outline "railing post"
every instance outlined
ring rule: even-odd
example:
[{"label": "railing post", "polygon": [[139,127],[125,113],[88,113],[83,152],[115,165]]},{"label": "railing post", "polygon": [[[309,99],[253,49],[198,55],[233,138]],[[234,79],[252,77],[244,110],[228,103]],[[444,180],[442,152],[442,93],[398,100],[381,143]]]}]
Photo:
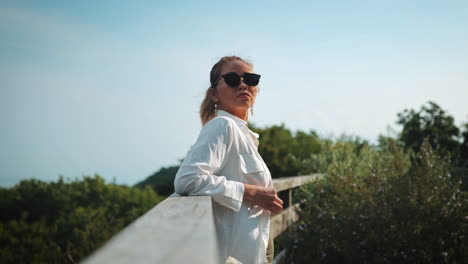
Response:
[{"label": "railing post", "polygon": [[[301,204],[293,204],[293,189],[313,180],[319,178],[323,176],[323,174],[313,174],[313,175],[290,177],[286,177],[273,180],[274,187],[279,193],[280,198],[283,199],[284,205],[283,203],[284,210],[280,213],[273,215],[271,219],[270,234],[274,238],[280,234],[284,231],[291,225],[298,220],[299,220],[299,216],[296,212],[300,205]],[[276,264],[284,263],[286,257],[286,253],[287,249],[282,249],[275,257],[273,263]],[[288,191],[286,194],[286,190]]]}]

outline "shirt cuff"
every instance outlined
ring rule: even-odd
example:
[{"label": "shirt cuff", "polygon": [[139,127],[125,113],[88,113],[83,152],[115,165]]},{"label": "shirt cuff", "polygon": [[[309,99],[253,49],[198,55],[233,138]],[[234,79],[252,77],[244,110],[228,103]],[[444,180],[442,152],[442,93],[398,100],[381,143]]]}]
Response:
[{"label": "shirt cuff", "polygon": [[226,204],[223,204],[226,206],[230,208],[235,211],[239,211],[242,205],[243,198],[244,194],[244,184],[240,182],[234,181],[229,181],[229,185],[231,185],[227,194],[226,197],[228,200]]}]

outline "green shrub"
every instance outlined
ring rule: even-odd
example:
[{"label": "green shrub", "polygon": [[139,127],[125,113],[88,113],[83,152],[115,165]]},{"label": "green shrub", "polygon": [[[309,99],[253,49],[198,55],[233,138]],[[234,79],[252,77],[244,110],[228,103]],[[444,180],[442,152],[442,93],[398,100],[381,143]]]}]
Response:
[{"label": "green shrub", "polygon": [[355,145],[344,142],[328,145],[328,150],[316,157],[318,163],[326,173],[325,179],[315,182],[304,187],[301,196],[307,200],[306,205],[300,213],[301,219],[290,233],[286,235],[290,246],[288,263],[465,263],[468,250],[466,243],[467,222],[465,218],[467,214],[466,193],[460,191],[461,180],[450,175],[449,162],[437,156],[428,143],[424,143],[419,153],[411,157],[390,140],[378,148],[365,146],[358,151]]},{"label": "green shrub", "polygon": [[149,187],[143,189],[104,183],[104,179],[97,175],[66,183],[61,179],[56,182],[47,183],[39,180],[25,180],[11,188],[0,188],[0,208],[1,212],[0,231],[0,263],[70,263],[77,262],[91,253],[124,227],[144,213],[163,199]]}]

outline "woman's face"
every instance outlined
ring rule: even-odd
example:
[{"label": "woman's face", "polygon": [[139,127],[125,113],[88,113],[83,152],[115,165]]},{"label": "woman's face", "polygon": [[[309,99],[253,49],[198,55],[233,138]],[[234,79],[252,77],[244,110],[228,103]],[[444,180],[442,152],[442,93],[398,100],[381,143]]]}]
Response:
[{"label": "woman's face", "polygon": [[[212,97],[214,102],[218,104],[218,109],[226,111],[246,121],[248,117],[248,109],[254,105],[258,89],[257,86],[249,86],[244,83],[242,77],[240,84],[234,87],[228,86],[222,77],[213,91]],[[245,72],[252,73],[252,69],[244,62],[240,60],[228,61],[222,68],[220,76],[230,72],[234,72],[240,75],[244,74]]]}]

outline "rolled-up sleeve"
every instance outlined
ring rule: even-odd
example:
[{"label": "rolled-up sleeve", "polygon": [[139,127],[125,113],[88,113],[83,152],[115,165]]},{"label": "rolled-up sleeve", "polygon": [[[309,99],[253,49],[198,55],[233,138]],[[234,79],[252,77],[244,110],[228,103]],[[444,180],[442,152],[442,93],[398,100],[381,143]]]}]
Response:
[{"label": "rolled-up sleeve", "polygon": [[176,175],[174,183],[175,191],[182,195],[205,195],[210,196],[218,203],[239,212],[242,203],[244,188],[243,183],[235,181],[229,180],[224,176],[213,174],[220,169],[227,160],[233,143],[233,128],[229,121],[223,118],[216,118],[208,123],[203,127],[197,140],[187,154]]}]

